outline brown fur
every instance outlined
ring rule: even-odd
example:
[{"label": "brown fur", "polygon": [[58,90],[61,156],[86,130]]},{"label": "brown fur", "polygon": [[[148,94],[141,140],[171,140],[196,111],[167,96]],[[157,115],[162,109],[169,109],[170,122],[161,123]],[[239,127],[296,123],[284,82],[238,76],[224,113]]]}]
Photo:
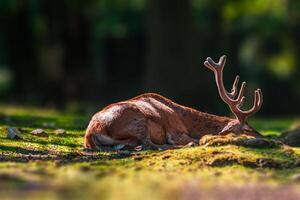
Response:
[{"label": "brown fur", "polygon": [[198,111],[194,109],[177,104],[166,98],[160,95],[152,93],[148,93],[136,97],[129,100],[109,105],[93,116],[86,131],[84,146],[90,149],[101,149],[104,147],[115,147],[119,148],[128,147],[135,147],[141,145],[145,148],[165,148],[180,147],[192,143],[197,143],[202,136],[208,134],[225,134],[229,132],[234,132],[239,134],[243,133],[251,135],[260,136],[256,131],[246,124],[242,127],[238,124],[236,119],[218,116]]}]

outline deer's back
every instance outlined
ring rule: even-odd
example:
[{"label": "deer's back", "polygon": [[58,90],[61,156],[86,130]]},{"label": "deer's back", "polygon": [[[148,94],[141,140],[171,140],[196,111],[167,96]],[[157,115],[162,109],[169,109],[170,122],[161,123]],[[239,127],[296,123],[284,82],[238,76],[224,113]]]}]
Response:
[{"label": "deer's back", "polygon": [[[168,120],[168,118],[173,117],[180,117],[175,109],[171,106],[173,102],[157,94],[150,93],[148,94],[144,94],[129,100],[109,105],[99,112],[94,115],[93,119],[98,120],[106,124],[111,124],[115,121],[119,121],[121,118],[126,117],[126,118],[130,117],[134,118],[137,114],[140,118],[142,115],[145,119],[149,119],[158,122],[164,122],[164,120]],[[128,113],[131,113],[131,116],[128,116]]]}]

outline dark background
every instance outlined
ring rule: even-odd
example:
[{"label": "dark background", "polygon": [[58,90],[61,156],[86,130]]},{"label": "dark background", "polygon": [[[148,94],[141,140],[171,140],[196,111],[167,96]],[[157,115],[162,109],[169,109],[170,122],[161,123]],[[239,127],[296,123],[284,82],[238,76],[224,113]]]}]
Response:
[{"label": "dark background", "polygon": [[300,0],[213,0],[65,0],[0,0],[0,96],[3,103],[51,107],[73,112],[94,112],[109,103],[126,99],[145,92],[157,92],[179,103],[204,111],[217,114],[228,114],[229,109],[219,98],[212,72],[202,66],[204,61],[209,55],[216,60],[225,53],[228,57],[225,72],[225,85],[229,91],[236,74],[240,74],[243,81],[247,81],[247,99],[246,108],[252,106],[253,90],[260,86],[264,95],[264,105],[258,115],[290,115],[299,114],[300,108],[300,58]]}]

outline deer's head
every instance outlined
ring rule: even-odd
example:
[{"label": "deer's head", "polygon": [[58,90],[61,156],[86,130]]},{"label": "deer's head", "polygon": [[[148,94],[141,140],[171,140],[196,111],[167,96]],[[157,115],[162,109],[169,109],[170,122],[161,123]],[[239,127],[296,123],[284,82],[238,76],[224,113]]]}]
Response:
[{"label": "deer's head", "polygon": [[216,82],[221,99],[228,105],[234,115],[235,115],[236,119],[228,123],[219,134],[224,134],[232,132],[239,134],[246,134],[255,136],[260,135],[257,131],[247,124],[246,120],[250,116],[256,113],[260,109],[262,105],[263,99],[262,93],[260,89],[255,90],[254,95],[254,105],[248,111],[241,110],[241,106],[242,106],[245,99],[244,94],[246,82],[242,83],[239,91],[238,88],[239,76],[236,76],[235,80],[232,87],[231,92],[228,92],[225,88],[223,82],[223,71],[226,61],[226,56],[224,55],[220,58],[218,63],[215,63],[209,56],[204,63],[205,66],[214,72]]}]

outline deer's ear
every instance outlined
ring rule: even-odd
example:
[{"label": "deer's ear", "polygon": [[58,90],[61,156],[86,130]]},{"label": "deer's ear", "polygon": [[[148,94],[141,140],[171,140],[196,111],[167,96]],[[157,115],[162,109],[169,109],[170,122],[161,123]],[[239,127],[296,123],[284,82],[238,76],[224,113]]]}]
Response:
[{"label": "deer's ear", "polygon": [[230,123],[226,125],[218,134],[220,135],[224,135],[232,131],[232,123],[231,125]]},{"label": "deer's ear", "polygon": [[221,135],[223,135],[227,134],[231,132],[235,132],[238,127],[240,127],[240,124],[238,120],[234,120],[230,121],[218,134]]}]

